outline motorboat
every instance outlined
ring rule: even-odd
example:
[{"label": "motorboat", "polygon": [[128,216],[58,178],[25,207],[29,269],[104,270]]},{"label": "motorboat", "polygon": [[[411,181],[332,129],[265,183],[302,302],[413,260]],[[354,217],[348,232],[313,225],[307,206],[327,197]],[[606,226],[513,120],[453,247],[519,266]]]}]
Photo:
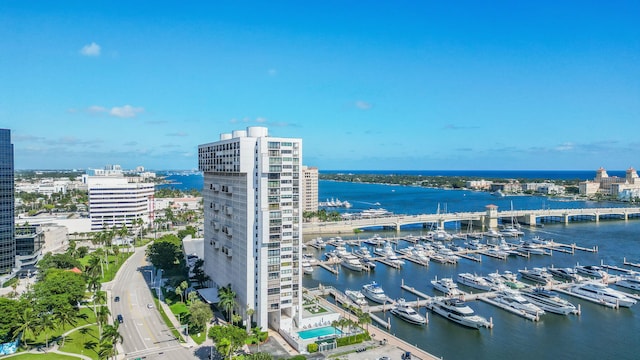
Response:
[{"label": "motorboat", "polygon": [[542,238],[538,236],[534,236],[531,240],[531,242],[535,244],[546,245],[550,244],[551,242],[550,240],[542,239]]},{"label": "motorboat", "polygon": [[545,289],[541,287],[537,287],[529,291],[522,291],[521,294],[535,305],[548,312],[563,315],[567,315],[573,313],[577,313],[577,308],[570,302],[559,297],[557,293]]},{"label": "motorboat", "polygon": [[453,235],[450,234],[443,229],[439,228],[438,228],[434,230],[427,233],[429,234],[434,241],[448,241],[453,239]]},{"label": "motorboat", "polygon": [[524,254],[535,255],[544,255],[546,254],[543,248],[539,247],[540,246],[529,242],[523,242],[521,246],[518,249],[518,251]]},{"label": "motorboat", "polygon": [[310,264],[312,264],[317,263],[317,259],[311,254],[307,253],[304,253],[303,256],[303,261],[307,262]]},{"label": "motorboat", "polygon": [[491,273],[484,277],[483,277],[491,287],[491,290],[503,290],[507,289],[507,287],[502,277],[499,273],[495,272],[497,273]]},{"label": "motorboat", "polygon": [[308,275],[313,273],[314,270],[312,266],[308,262],[304,261],[301,264],[303,272],[303,273]]},{"label": "motorboat", "polygon": [[637,301],[623,293],[610,288],[605,284],[598,282],[586,282],[588,283],[579,284],[574,286],[570,289],[571,293],[577,294],[584,297],[595,300],[595,301],[604,305],[628,307],[633,306]]},{"label": "motorboat", "polygon": [[509,288],[517,290],[522,289],[527,287],[527,285],[517,279],[517,275],[512,272],[508,270],[506,270],[500,275],[503,279],[504,284]]},{"label": "motorboat", "polygon": [[524,270],[517,270],[523,278],[535,282],[543,284],[547,284],[553,280],[553,276],[547,272],[545,268],[535,267],[527,271],[526,267]]},{"label": "motorboat", "polygon": [[447,263],[449,263],[456,264],[460,257],[456,255],[455,254],[452,249],[446,248],[441,248],[437,250],[437,253],[445,258]]},{"label": "motorboat", "polygon": [[338,246],[337,245],[334,251],[337,256],[341,258],[342,258],[350,253],[347,251],[345,246],[341,245]]},{"label": "motorboat", "polygon": [[606,273],[601,267],[592,265],[576,265],[575,269],[577,273],[579,273],[592,278],[600,279],[604,278],[607,274]]},{"label": "motorboat", "polygon": [[360,259],[356,257],[357,256],[350,254],[349,254],[342,256],[342,258],[341,265],[350,270],[357,271],[362,271],[363,269],[363,265],[360,261]]},{"label": "motorboat", "polygon": [[407,305],[404,299],[400,299],[397,304],[394,308],[389,311],[393,314],[406,321],[410,323],[418,325],[422,325],[426,323],[426,318],[421,315],[415,310],[411,307]]},{"label": "motorboat", "polygon": [[512,290],[505,290],[499,292],[497,296],[493,300],[496,302],[511,308],[520,312],[523,312],[535,316],[546,314],[544,310],[538,306],[533,304],[522,295],[520,291]]},{"label": "motorboat", "polygon": [[428,307],[436,313],[450,320],[467,327],[475,329],[479,329],[481,327],[485,327],[489,328],[493,325],[483,317],[475,314],[474,310],[469,307],[465,302],[459,299],[454,298],[452,299],[439,299],[432,302]]},{"label": "motorboat", "polygon": [[364,258],[371,258],[371,254],[368,247],[364,246],[359,246],[357,250],[356,249],[355,254]]},{"label": "motorboat", "polygon": [[370,270],[371,270],[375,269],[376,265],[375,261],[369,258],[361,258],[360,261],[362,265]]},{"label": "motorboat", "polygon": [[493,238],[500,238],[504,235],[494,229],[489,229],[488,231],[484,233],[485,236]]},{"label": "motorboat", "polygon": [[481,276],[476,275],[469,273],[460,273],[457,277],[457,282],[462,284],[479,290],[490,291],[492,286]]},{"label": "motorboat", "polygon": [[384,244],[385,242],[383,238],[379,235],[378,234],[374,234],[374,236],[364,241],[366,243],[375,246],[380,246]]},{"label": "motorboat", "polygon": [[419,262],[425,264],[425,263],[429,263],[429,258],[423,250],[419,248],[413,248],[410,252],[410,257]]},{"label": "motorboat", "polygon": [[345,290],[345,295],[352,301],[357,305],[361,306],[365,306],[368,305],[368,301],[367,303],[365,296],[359,291],[346,289],[348,290]]},{"label": "motorboat", "polygon": [[552,275],[562,279],[577,282],[585,279],[582,276],[578,275],[576,270],[572,268],[559,268],[551,267],[546,269],[548,270],[547,271],[552,274]]},{"label": "motorboat", "polygon": [[640,274],[638,273],[629,273],[631,274],[626,274],[620,277],[620,279],[616,283],[617,286],[619,286],[638,291],[640,291]]},{"label": "motorboat", "polygon": [[466,243],[465,244],[468,249],[474,250],[478,250],[482,249],[486,247],[486,245],[481,243],[478,239],[473,239]]},{"label": "motorboat", "polygon": [[385,257],[388,257],[396,254],[395,253],[391,244],[387,242],[386,241],[382,247],[376,247],[373,252],[377,255]]},{"label": "motorboat", "polygon": [[435,289],[443,293],[448,296],[458,296],[463,294],[462,292],[452,278],[445,278],[437,279],[432,280],[431,283]]},{"label": "motorboat", "polygon": [[378,303],[384,303],[389,301],[388,296],[384,292],[384,291],[378,283],[374,281],[370,283],[363,285],[362,290],[363,295],[372,301]]},{"label": "motorboat", "polygon": [[322,238],[323,237],[318,237],[312,241],[312,244],[321,249],[325,248],[326,246],[326,244]]}]

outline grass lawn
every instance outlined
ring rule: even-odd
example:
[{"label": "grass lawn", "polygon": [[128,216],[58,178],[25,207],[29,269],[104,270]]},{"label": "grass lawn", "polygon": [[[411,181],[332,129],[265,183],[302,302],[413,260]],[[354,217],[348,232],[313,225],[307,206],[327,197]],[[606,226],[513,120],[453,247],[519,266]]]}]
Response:
[{"label": "grass lawn", "polygon": [[29,346],[36,345],[44,345],[47,340],[49,341],[53,338],[58,337],[64,333],[74,328],[88,324],[92,324],[96,323],[95,316],[91,308],[81,308],[75,325],[66,325],[63,329],[58,328],[51,330],[50,329],[46,335],[44,332],[35,338],[31,337],[26,337],[26,342]]},{"label": "grass lawn", "polygon": [[99,359],[98,352],[97,354],[99,341],[98,325],[93,325],[88,327],[76,330],[67,336],[64,342],[64,346],[59,349],[64,352],[82,354],[88,356],[94,359]]},{"label": "grass lawn", "polygon": [[[206,335],[207,335],[204,330],[202,332],[194,334],[190,334],[191,338],[199,345],[201,345],[206,339]],[[199,335],[201,336],[198,336]]]},{"label": "grass lawn", "polygon": [[76,360],[79,358],[60,354],[50,353],[40,353],[36,354],[26,353],[24,354],[18,355],[11,357],[11,359],[24,360],[39,360],[43,359],[48,360]]},{"label": "grass lawn", "polygon": [[178,318],[177,314],[180,314],[180,322],[183,323],[183,319],[188,313],[188,308],[185,303],[181,302],[177,302],[169,306],[172,312]]}]

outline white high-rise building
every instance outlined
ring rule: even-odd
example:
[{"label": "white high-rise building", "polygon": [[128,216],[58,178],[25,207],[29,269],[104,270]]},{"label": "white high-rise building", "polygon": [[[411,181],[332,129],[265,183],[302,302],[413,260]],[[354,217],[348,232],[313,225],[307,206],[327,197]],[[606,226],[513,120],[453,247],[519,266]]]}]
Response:
[{"label": "white high-rise building", "polygon": [[318,212],[318,185],[319,173],[317,167],[311,167],[303,166],[303,211]]},{"label": "white high-rise building", "polygon": [[137,219],[142,219],[145,224],[153,223],[154,197],[154,183],[130,183],[122,176],[86,176],[89,199],[89,213],[92,231],[97,231],[114,228],[119,229],[124,225],[130,229],[137,226]]},{"label": "white high-rise building", "polygon": [[204,249],[205,271],[217,286],[230,286],[237,295],[237,303],[245,315],[248,307],[254,310],[253,320],[262,328],[289,329],[300,321],[302,295],[300,262],[302,239],[301,183],[302,179],[302,139],[269,137],[267,127],[249,127],[229,134],[221,134],[219,141],[201,145],[198,149],[199,170],[204,173],[204,185],[203,194],[205,223],[204,228],[205,236]]}]

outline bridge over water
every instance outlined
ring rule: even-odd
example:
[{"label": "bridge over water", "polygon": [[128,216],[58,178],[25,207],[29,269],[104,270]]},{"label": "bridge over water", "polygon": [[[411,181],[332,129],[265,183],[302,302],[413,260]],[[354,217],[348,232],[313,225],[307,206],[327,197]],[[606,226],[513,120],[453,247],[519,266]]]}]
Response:
[{"label": "bridge over water", "polygon": [[489,204],[484,212],[463,212],[439,214],[399,215],[352,219],[333,222],[311,222],[303,224],[304,234],[330,234],[352,232],[356,229],[371,229],[380,228],[400,230],[402,226],[411,225],[421,225],[425,227],[437,226],[444,229],[445,223],[456,222],[467,224],[471,221],[474,227],[480,227],[483,231],[497,228],[500,222],[508,224],[515,220],[519,224],[535,226],[543,222],[562,222],[567,224],[572,221],[593,221],[597,222],[604,218],[627,220],[631,218],[640,218],[640,207],[583,208],[528,210],[518,210],[498,211],[496,206]]}]

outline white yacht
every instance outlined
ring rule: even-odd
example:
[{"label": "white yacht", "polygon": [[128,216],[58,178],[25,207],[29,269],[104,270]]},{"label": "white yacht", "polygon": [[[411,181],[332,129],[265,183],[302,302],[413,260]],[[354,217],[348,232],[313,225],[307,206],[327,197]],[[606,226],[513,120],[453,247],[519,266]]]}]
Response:
[{"label": "white yacht", "polygon": [[426,323],[426,319],[415,310],[409,306],[405,303],[404,299],[400,299],[395,307],[390,312],[395,315],[408,322],[418,325],[422,325]]},{"label": "white yacht", "polygon": [[414,247],[410,252],[410,256],[415,260],[424,264],[429,263],[429,258],[425,252],[421,249],[417,247]]},{"label": "white yacht", "polygon": [[316,245],[318,248],[322,249],[326,247],[326,244],[322,238],[323,237],[318,237],[312,241],[312,244]]},{"label": "white yacht", "polygon": [[346,291],[345,289],[345,295],[352,301],[356,304],[360,306],[364,306],[368,305],[368,304],[365,297],[360,291],[347,289]]},{"label": "white yacht", "polygon": [[593,278],[600,279],[601,279],[606,276],[606,272],[599,267],[600,266],[588,265],[576,265],[575,269],[577,273],[579,273]]},{"label": "white yacht", "polygon": [[498,291],[507,289],[507,285],[505,283],[503,278],[499,273],[495,272],[496,273],[491,273],[484,277],[484,278],[490,286],[492,291],[493,290]]},{"label": "white yacht", "polygon": [[371,254],[368,247],[362,245],[358,247],[358,249],[354,253],[364,258],[371,258]]},{"label": "white yacht", "polygon": [[308,253],[304,253],[303,256],[303,261],[310,263],[308,264],[313,264],[317,263],[317,260],[312,254]]},{"label": "white yacht", "polygon": [[491,285],[481,276],[476,275],[469,273],[460,273],[457,277],[457,281],[462,284],[476,289],[487,291],[491,291]]},{"label": "white yacht", "polygon": [[527,285],[517,279],[517,275],[512,272],[508,270],[505,270],[501,275],[506,286],[512,289],[516,289],[517,290],[522,289],[527,287]]},{"label": "white yacht", "polygon": [[630,289],[638,291],[640,291],[640,274],[636,273],[629,273],[631,274],[626,274],[622,276],[621,277],[616,283],[616,285]]},{"label": "white yacht", "polygon": [[553,276],[547,272],[545,268],[535,267],[527,271],[526,267],[524,270],[517,270],[523,278],[539,283],[543,284],[547,284],[553,280]]},{"label": "white yacht", "polygon": [[429,306],[431,310],[444,317],[450,320],[467,327],[478,329],[481,327],[486,327],[488,328],[492,326],[490,322],[485,319],[485,318],[475,314],[473,309],[472,309],[462,301],[458,299],[445,299],[441,300],[434,300]]},{"label": "white yacht", "polygon": [[570,302],[559,297],[557,293],[545,289],[540,287],[537,287],[529,291],[523,291],[520,293],[533,304],[538,306],[542,309],[549,312],[563,315],[567,315],[573,313],[577,313],[576,307]]},{"label": "white yacht", "polygon": [[551,268],[547,268],[547,271],[552,274],[552,275],[565,280],[573,281],[577,282],[585,279],[582,276],[578,275],[575,269],[571,268],[561,268],[549,267]]},{"label": "white yacht", "polygon": [[523,296],[519,291],[511,290],[506,290],[498,293],[498,294],[493,300],[501,304],[505,305],[521,312],[536,316],[545,314],[545,311],[538,306],[532,303]]},{"label": "white yacht", "polygon": [[544,248],[538,247],[540,246],[529,242],[523,242],[521,246],[518,249],[518,251],[524,254],[535,255],[545,255],[545,253]]},{"label": "white yacht", "polygon": [[301,263],[302,269],[304,274],[312,274],[314,270],[312,266],[308,262],[304,261]]},{"label": "white yacht", "polygon": [[372,301],[379,303],[384,303],[390,300],[379,285],[374,281],[370,283],[363,285],[362,290],[363,295]]},{"label": "white yacht", "polygon": [[376,246],[380,246],[384,244],[385,242],[383,238],[379,235],[378,234],[374,234],[374,236],[366,240],[365,239],[365,243]]},{"label": "white yacht", "polygon": [[357,271],[362,271],[363,269],[363,264],[361,263],[359,257],[358,259],[355,255],[349,254],[347,254],[342,256],[342,258],[341,265],[350,270]]},{"label": "white yacht", "polygon": [[342,258],[350,253],[346,250],[346,247],[342,245],[338,245],[337,247],[336,245],[335,251],[334,249],[336,255],[341,258]]},{"label": "white yacht", "polygon": [[606,285],[598,282],[588,282],[582,284],[576,285],[571,288],[571,292],[594,300],[605,305],[616,306],[629,307],[636,304],[636,300],[627,296],[623,293],[610,288]]},{"label": "white yacht", "polygon": [[443,293],[448,296],[453,296],[451,297],[462,295],[462,292],[452,278],[445,278],[437,279],[437,278],[433,280],[432,279],[431,283],[435,289]]}]

